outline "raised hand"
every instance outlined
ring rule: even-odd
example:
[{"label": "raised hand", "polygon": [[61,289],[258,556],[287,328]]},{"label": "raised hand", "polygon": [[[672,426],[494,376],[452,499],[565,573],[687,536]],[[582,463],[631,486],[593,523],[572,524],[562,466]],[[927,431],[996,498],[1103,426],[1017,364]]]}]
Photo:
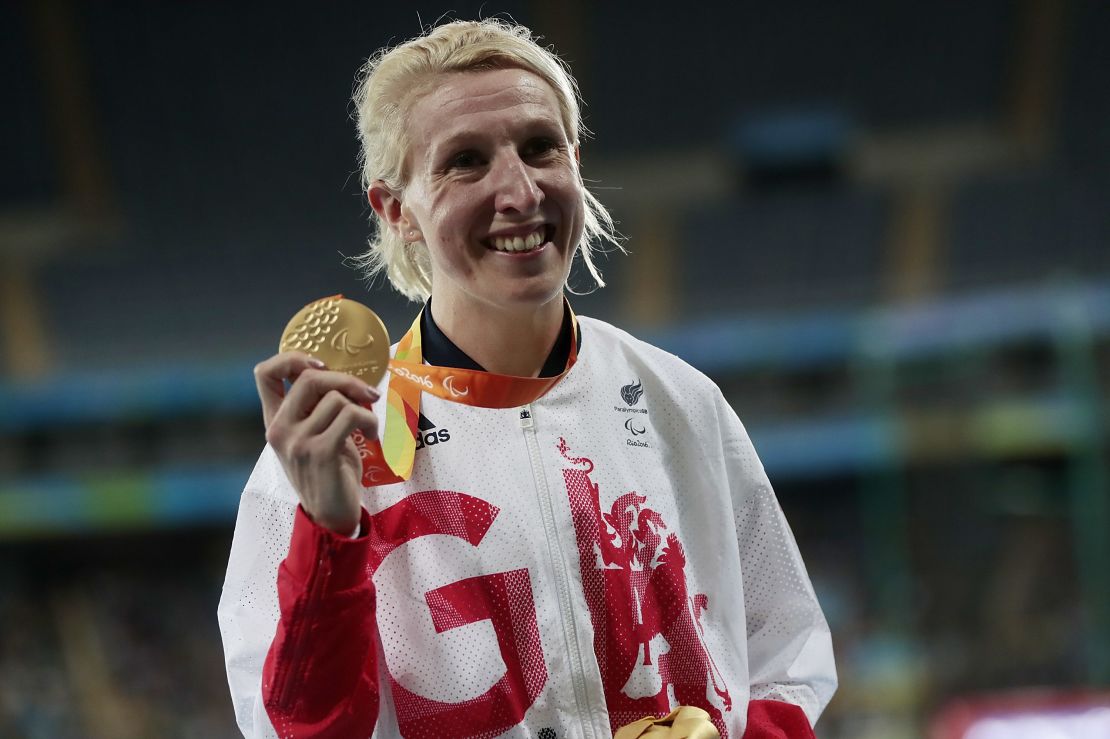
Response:
[{"label": "raised hand", "polygon": [[[361,513],[361,459],[350,434],[358,428],[370,439],[378,437],[378,419],[369,406],[380,397],[376,389],[347,374],[328,370],[321,361],[301,352],[288,351],[273,356],[255,366],[254,373],[262,408],[267,440],[276,452],[306,511],[318,524],[340,534],[347,535],[356,533]],[[292,383],[287,394],[285,380]]]}]

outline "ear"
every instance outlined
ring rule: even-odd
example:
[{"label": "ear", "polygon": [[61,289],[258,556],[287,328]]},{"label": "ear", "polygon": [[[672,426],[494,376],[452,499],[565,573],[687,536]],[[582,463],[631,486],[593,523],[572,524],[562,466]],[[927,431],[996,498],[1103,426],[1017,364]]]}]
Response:
[{"label": "ear", "polygon": [[579,164],[581,163],[580,154],[580,146],[577,144],[575,144],[574,149],[574,154],[576,162]]},{"label": "ear", "polygon": [[383,180],[374,180],[367,192],[368,201],[385,226],[394,232],[406,243],[422,241],[423,237],[409,210],[405,207],[401,198],[401,193],[391,188]]}]

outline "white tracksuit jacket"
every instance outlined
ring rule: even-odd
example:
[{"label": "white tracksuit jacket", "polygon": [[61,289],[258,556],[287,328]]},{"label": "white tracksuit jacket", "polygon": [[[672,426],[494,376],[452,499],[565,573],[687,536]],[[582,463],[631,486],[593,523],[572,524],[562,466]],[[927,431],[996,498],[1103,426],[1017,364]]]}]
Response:
[{"label": "white tracksuit jacket", "polygon": [[[582,353],[571,372],[542,398],[520,409],[482,409],[423,395],[421,442],[410,481],[364,490],[364,570],[373,582],[369,635],[333,635],[362,662],[376,657],[375,674],[363,678],[361,703],[338,712],[372,712],[362,725],[376,737],[487,736],[602,739],[626,723],[683,704],[704,707],[724,737],[744,736],[749,702],[768,699],[799,705],[812,726],[835,690],[836,680],[829,630],[780,507],[744,428],[713,382],[684,362],[603,322],[582,317]],[[247,737],[277,736],[262,697],[262,667],[279,621],[277,573],[290,548],[295,516],[305,529],[315,525],[297,511],[297,497],[272,449],[266,447],[243,492],[219,614],[236,720]],[[297,679],[326,681],[329,670],[312,663],[311,646],[285,651],[286,669]],[[290,605],[290,619],[312,620],[310,608]],[[336,630],[332,621],[304,632]],[[284,736],[303,735],[283,726]]]}]

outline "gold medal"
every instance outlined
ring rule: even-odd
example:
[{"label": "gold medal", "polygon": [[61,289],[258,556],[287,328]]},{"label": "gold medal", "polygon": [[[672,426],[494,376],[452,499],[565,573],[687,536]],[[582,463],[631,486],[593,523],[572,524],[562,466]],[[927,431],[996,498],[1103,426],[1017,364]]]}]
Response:
[{"label": "gold medal", "polygon": [[355,301],[337,295],[313,302],[301,309],[287,324],[279,345],[279,352],[294,350],[304,352],[324,362],[329,369],[348,373],[375,387],[384,376],[389,362],[390,342],[386,328],[380,318],[370,309]]}]

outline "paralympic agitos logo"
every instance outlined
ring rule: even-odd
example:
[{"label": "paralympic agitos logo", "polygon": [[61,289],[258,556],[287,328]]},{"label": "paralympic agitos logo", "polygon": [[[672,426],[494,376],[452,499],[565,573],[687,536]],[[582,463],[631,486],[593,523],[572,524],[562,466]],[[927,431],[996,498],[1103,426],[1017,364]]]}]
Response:
[{"label": "paralympic agitos logo", "polygon": [[634,436],[638,436],[646,433],[646,428],[641,422],[637,422],[634,418],[630,417],[624,422],[624,428],[630,432]]}]

